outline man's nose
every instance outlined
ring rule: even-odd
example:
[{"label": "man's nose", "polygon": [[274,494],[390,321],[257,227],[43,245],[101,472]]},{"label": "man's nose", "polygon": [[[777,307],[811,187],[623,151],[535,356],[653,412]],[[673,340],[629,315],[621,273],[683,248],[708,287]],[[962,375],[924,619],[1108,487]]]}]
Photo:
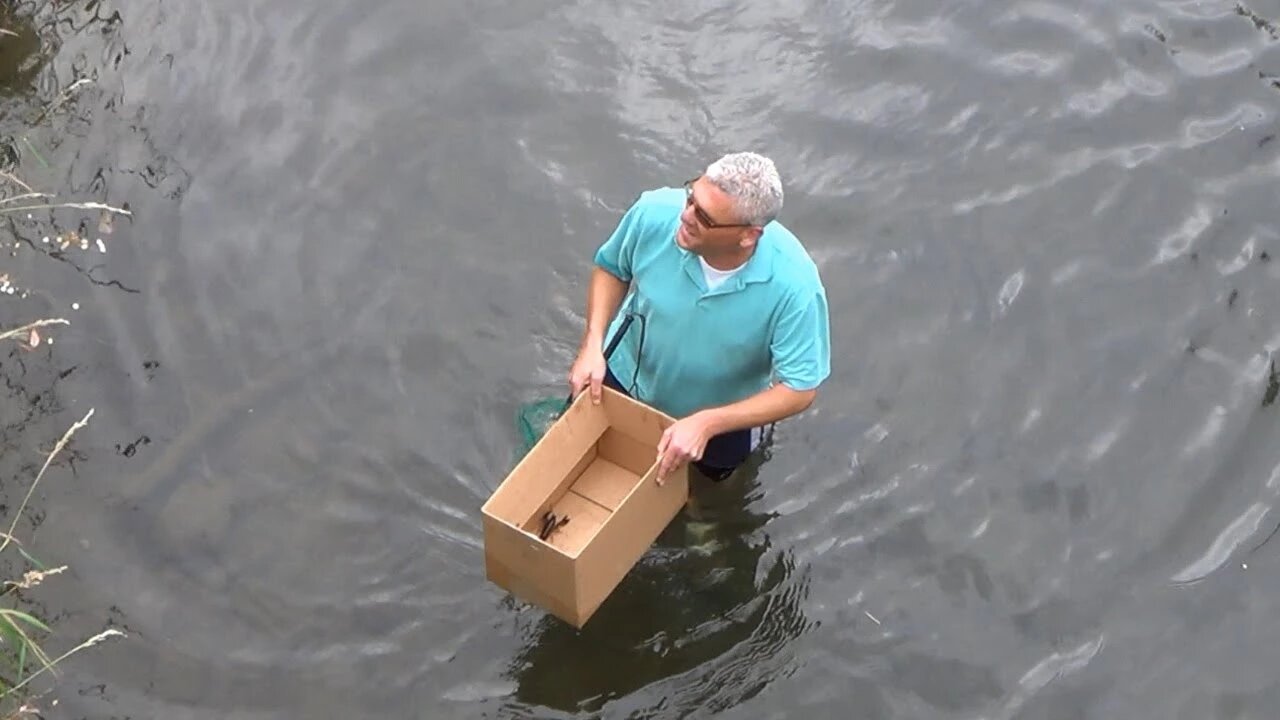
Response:
[{"label": "man's nose", "polygon": [[694,229],[700,229],[694,213],[692,205],[687,204],[680,215],[680,219],[685,225]]}]

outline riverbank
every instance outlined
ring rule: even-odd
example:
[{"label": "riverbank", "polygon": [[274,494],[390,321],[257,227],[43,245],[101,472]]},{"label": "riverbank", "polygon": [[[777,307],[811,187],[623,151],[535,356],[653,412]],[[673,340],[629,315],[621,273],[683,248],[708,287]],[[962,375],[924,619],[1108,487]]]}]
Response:
[{"label": "riverbank", "polygon": [[[42,716],[57,704],[54,691],[60,666],[73,656],[107,640],[126,635],[110,626],[88,637],[68,638],[43,602],[40,589],[74,575],[75,558],[46,556],[36,532],[48,514],[41,495],[44,483],[63,482],[75,474],[76,435],[90,424],[95,412],[91,408],[73,421],[63,420],[74,412],[57,401],[56,384],[68,367],[86,360],[64,357],[56,342],[76,329],[72,321],[54,311],[80,309],[37,280],[50,264],[75,263],[88,253],[106,254],[106,242],[85,230],[109,231],[114,218],[130,212],[90,200],[60,199],[58,189],[36,188],[20,177],[26,167],[47,178],[53,174],[39,134],[54,130],[91,79],[80,77],[59,88],[47,66],[57,49],[59,10],[54,5],[9,3],[0,8],[0,99],[6,124],[0,142],[0,376],[5,390],[0,395],[0,657],[0,719]],[[54,421],[65,427],[61,434],[48,434]],[[81,273],[86,284],[92,279],[87,269]]]}]

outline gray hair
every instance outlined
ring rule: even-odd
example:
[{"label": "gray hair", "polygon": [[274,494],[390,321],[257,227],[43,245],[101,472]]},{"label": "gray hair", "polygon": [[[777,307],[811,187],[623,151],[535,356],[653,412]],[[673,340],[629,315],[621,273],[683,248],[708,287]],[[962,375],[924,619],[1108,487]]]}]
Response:
[{"label": "gray hair", "polygon": [[734,199],[735,208],[741,222],[763,226],[776,219],[783,205],[783,191],[780,176],[773,162],[768,158],[752,152],[740,152],[724,155],[707,167],[704,176],[717,187]]}]

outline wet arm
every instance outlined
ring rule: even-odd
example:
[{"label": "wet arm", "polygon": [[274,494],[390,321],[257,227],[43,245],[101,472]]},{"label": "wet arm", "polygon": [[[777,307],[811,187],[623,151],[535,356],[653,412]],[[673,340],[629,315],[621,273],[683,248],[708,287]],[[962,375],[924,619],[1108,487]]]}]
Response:
[{"label": "wet arm", "polygon": [[783,384],[777,384],[741,401],[727,405],[708,409],[698,412],[708,421],[712,436],[732,431],[765,426],[800,413],[809,408],[816,398],[817,389],[801,391],[794,390]]},{"label": "wet arm", "polygon": [[629,283],[623,281],[599,266],[595,266],[592,271],[588,293],[586,316],[587,321],[580,348],[601,348],[607,330],[629,288]]}]

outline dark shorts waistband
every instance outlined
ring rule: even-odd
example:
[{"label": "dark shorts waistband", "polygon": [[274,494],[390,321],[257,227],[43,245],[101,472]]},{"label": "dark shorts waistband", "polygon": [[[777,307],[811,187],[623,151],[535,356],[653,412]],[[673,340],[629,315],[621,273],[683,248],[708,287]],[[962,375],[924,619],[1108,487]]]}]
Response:
[{"label": "dark shorts waistband", "polygon": [[[748,429],[733,431],[712,437],[708,442],[701,461],[693,463],[696,468],[710,479],[717,481],[723,480],[748,459],[753,449],[752,431]],[[606,367],[605,385],[632,398],[632,395],[618,381],[610,369]]]}]

